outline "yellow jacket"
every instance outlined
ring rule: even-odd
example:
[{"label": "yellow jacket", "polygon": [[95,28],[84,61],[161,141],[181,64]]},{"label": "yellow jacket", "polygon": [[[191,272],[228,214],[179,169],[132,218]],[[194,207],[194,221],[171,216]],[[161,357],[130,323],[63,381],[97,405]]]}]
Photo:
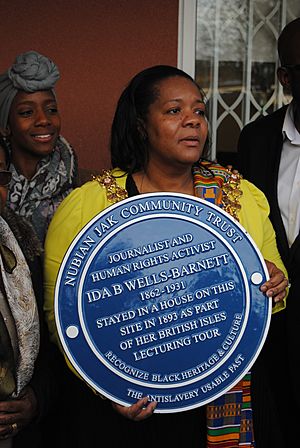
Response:
[{"label": "yellow jacket", "polygon": [[[57,210],[50,224],[47,235],[45,245],[45,301],[44,308],[49,329],[52,340],[59,344],[55,323],[54,310],[54,295],[56,278],[63,258],[70,244],[78,233],[93,217],[112,204],[107,197],[106,190],[97,180],[93,180],[74,190],[70,194],[61,204]],[[268,217],[269,213],[269,205],[263,193],[251,183],[242,179],[240,185],[243,194],[240,199],[241,209],[238,213],[239,222],[248,232],[256,244],[265,259],[271,261],[288,276],[277,249],[274,229]],[[125,188],[127,176],[125,175],[117,178],[117,182],[120,187]],[[285,307],[285,301],[273,307],[273,312],[279,311]]]}]

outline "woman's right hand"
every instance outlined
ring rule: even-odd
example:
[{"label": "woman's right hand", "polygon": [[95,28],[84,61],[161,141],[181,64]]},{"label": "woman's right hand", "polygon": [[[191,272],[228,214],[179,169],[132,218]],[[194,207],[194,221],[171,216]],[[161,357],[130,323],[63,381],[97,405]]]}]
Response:
[{"label": "woman's right hand", "polygon": [[131,420],[136,421],[140,421],[150,417],[153,413],[157,405],[157,402],[148,402],[148,397],[144,397],[139,400],[134,404],[128,407],[120,405],[116,403],[112,402],[112,406],[118,413]]},{"label": "woman's right hand", "polygon": [[19,397],[13,399],[9,399],[5,401],[0,401],[0,439],[6,439],[14,436],[23,428],[30,424],[36,416],[38,407],[37,400],[34,391],[30,386],[26,386],[21,393]]}]

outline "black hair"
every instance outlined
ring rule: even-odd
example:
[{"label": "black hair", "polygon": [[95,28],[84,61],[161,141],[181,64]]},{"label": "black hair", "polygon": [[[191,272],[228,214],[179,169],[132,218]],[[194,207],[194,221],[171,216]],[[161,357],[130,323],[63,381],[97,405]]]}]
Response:
[{"label": "black hair", "polygon": [[[133,173],[145,169],[148,161],[148,152],[147,137],[143,128],[143,124],[146,120],[149,108],[159,95],[159,91],[158,84],[165,79],[179,76],[187,79],[194,83],[199,90],[204,100],[205,96],[204,93],[191,76],[176,67],[165,65],[156,65],[140,72],[133,77],[119,98],[112,124],[110,148],[111,152],[111,161],[112,167],[118,167],[129,173]],[[204,154],[208,149],[204,148]]]},{"label": "black hair", "polygon": [[5,138],[4,137],[0,135],[0,147],[3,148],[4,152],[5,152],[5,156],[6,166],[8,167],[10,164],[10,153],[8,145]]},{"label": "black hair", "polygon": [[279,59],[282,66],[286,64],[293,64],[294,62],[293,60],[289,60],[291,53],[291,48],[296,45],[298,45],[300,34],[300,17],[299,17],[288,23],[283,29],[280,34],[277,43],[277,47]]}]

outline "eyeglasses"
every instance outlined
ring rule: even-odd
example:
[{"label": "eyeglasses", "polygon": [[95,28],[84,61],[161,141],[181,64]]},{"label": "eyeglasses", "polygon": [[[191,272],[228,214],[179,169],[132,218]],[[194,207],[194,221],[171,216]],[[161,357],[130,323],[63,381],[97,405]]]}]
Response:
[{"label": "eyeglasses", "polygon": [[10,171],[0,170],[0,186],[5,187],[9,185],[12,177],[12,173]]},{"label": "eyeglasses", "polygon": [[300,64],[297,64],[293,65],[285,65],[281,67],[283,68],[290,69],[298,71],[300,71]]}]

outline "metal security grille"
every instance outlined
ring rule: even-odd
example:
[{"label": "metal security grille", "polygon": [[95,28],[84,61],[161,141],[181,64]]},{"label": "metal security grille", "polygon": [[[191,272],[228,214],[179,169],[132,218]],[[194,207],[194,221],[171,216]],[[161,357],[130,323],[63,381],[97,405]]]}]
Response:
[{"label": "metal security grille", "polygon": [[195,78],[207,95],[211,132],[211,154],[213,158],[217,157],[221,162],[226,161],[226,155],[232,161],[232,156],[236,151],[237,141],[240,131],[245,124],[261,115],[268,114],[290,100],[288,96],[284,94],[276,76],[276,72],[278,64],[277,53],[277,38],[284,25],[295,18],[300,16],[300,0],[196,0],[195,51]]}]

